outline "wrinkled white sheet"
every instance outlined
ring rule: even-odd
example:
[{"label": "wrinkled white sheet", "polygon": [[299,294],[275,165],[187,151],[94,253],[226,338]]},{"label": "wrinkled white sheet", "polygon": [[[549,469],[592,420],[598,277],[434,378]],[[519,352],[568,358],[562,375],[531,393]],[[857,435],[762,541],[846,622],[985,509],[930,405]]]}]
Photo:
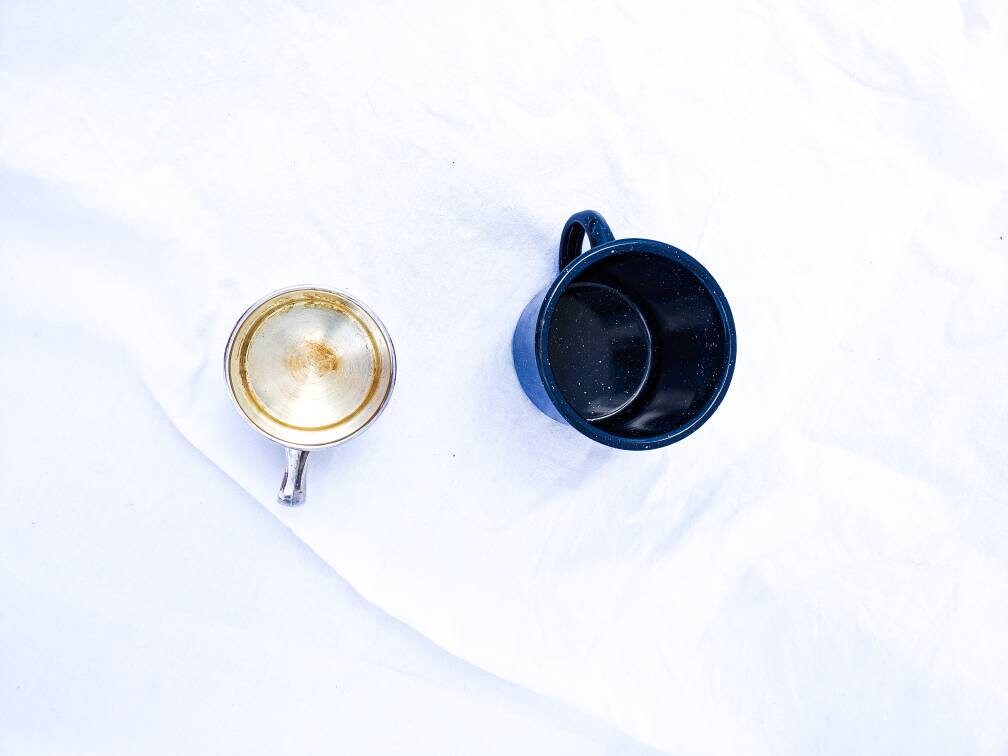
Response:
[{"label": "wrinkled white sheet", "polygon": [[70,324],[36,326],[0,332],[4,354],[17,354],[32,370],[4,370],[4,391],[18,397],[44,397],[51,421],[73,418],[69,429],[41,425],[31,400],[4,407],[4,430],[18,429],[18,446],[5,461],[0,560],[0,749],[2,754],[414,754],[656,754],[601,720],[494,678],[454,658],[369,604],[179,436],[131,371],[108,369],[123,359],[121,351],[83,335]]},{"label": "wrinkled white sheet", "polygon": [[[0,303],[4,330],[59,352],[124,354],[92,368],[135,391],[144,384],[164,414],[199,452],[269,510],[368,600],[462,660],[669,753],[1004,753],[1008,748],[1008,400],[1008,192],[1007,5],[992,1],[920,3],[344,4],[3,4],[0,26],[0,191]],[[603,212],[617,236],[657,237],[693,253],[719,280],[734,310],[739,340],[738,368],[724,404],[698,434],[661,452],[628,454],[597,445],[539,414],[522,394],[510,366],[509,339],[521,307],[554,275],[556,236],[569,213],[589,207]],[[237,316],[263,293],[303,282],[354,292],[382,316],[398,348],[399,380],[386,415],[354,443],[311,457],[309,505],[290,512],[273,504],[283,455],[245,425],[229,402],[221,375],[222,348]],[[75,526],[86,541],[103,489],[72,495],[86,469],[49,470],[51,489],[75,496]],[[17,397],[79,446],[96,432],[28,386]],[[163,442],[133,437],[117,484],[142,499],[151,482],[142,473]],[[19,428],[4,424],[4,480],[17,479]],[[179,494],[225,488],[197,463]],[[0,369],[6,382],[33,368],[10,356]],[[130,412],[115,418],[126,429],[154,422]],[[321,698],[305,703],[326,712],[339,703]],[[24,537],[5,530],[0,547]]]}]

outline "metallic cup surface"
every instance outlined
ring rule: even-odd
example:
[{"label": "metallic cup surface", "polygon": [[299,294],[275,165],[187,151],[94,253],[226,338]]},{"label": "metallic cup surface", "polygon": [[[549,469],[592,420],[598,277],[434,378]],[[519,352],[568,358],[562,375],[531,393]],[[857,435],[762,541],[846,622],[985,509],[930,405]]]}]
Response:
[{"label": "metallic cup surface", "polygon": [[394,348],[389,334],[377,316],[360,301],[342,291],[301,285],[275,292],[252,305],[238,320],[227,343],[224,358],[225,379],[231,395],[241,414],[258,432],[286,448],[287,464],[277,501],[290,507],[304,503],[306,495],[306,463],[309,452],[343,443],[361,433],[375,421],[387,404],[395,383],[396,367]]}]

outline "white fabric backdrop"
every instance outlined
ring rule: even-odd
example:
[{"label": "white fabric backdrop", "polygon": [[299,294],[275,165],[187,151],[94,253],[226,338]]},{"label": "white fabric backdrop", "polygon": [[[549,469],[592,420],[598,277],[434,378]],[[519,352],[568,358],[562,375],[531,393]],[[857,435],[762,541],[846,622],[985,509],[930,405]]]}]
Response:
[{"label": "white fabric backdrop", "polygon": [[[209,565],[252,544],[265,564],[291,562],[294,548],[279,529],[251,536],[238,486],[261,503],[362,596],[448,652],[517,687],[525,730],[491,719],[512,705],[494,680],[446,657],[445,690],[486,689],[486,727],[441,712],[463,740],[442,746],[409,734],[425,719],[399,691],[387,705],[402,708],[400,751],[472,750],[465,732],[532,734],[500,750],[557,752],[534,728],[558,727],[614,751],[647,747],[675,753],[1004,753],[1008,748],[1008,451],[1008,245],[1008,99],[1008,8],[1002,3],[778,3],[321,4],[4,3],[0,25],[0,186],[4,394],[18,406],[4,423],[3,480],[14,482],[0,543],[4,595],[16,597],[4,621],[0,714],[26,704],[16,688],[42,667],[32,703],[48,713],[11,718],[7,743],[36,744],[78,705],[65,668],[45,653],[53,606],[24,585],[62,590],[59,562],[74,540],[38,532],[56,529],[115,553],[132,526],[106,534],[97,511],[135,501],[134,527],[172,519],[156,542],[165,575],[186,567],[182,544],[204,520],[234,531],[203,540]],[[740,355],[732,387],[714,418],[683,443],[649,454],[603,448],[539,414],[523,396],[510,366],[509,337],[522,306],[554,275],[556,236],[569,213],[589,207],[603,211],[617,236],[657,237],[693,253],[725,288],[737,322]],[[273,503],[283,456],[237,417],[221,380],[222,349],[235,318],[265,292],[301,282],[350,290],[379,312],[396,342],[400,378],[386,415],[354,443],[311,458],[309,506],[284,512]],[[273,569],[227,571],[237,590],[270,614],[276,601],[303,624],[319,611],[339,625],[350,588],[317,574],[313,594],[288,596]],[[324,687],[301,703],[318,716],[346,716],[325,747],[384,753],[352,702]],[[124,616],[143,591],[115,592],[81,565],[101,552],[74,552],[80,610]],[[150,687],[142,669],[124,668],[87,699],[94,706],[131,680],[154,707],[174,693]],[[283,648],[303,666],[355,652],[334,643]],[[199,604],[182,631],[228,646]],[[243,633],[235,643],[268,657],[278,640]],[[174,663],[205,683],[204,658],[181,655]],[[163,428],[163,414],[196,448],[187,451]],[[197,596],[214,596],[195,573],[183,584]],[[261,717],[234,725],[255,743]],[[79,661],[92,647],[60,638]],[[96,395],[129,410],[97,412]],[[255,582],[268,574],[275,589],[259,598]],[[234,693],[264,707],[266,690]],[[429,647],[412,634],[407,653],[408,659]]]},{"label": "white fabric backdrop", "polygon": [[[0,579],[0,754],[160,754],[469,753],[654,754],[606,723],[503,682],[460,662],[370,605],[179,437],[131,371],[113,368],[125,355],[67,325],[37,325],[2,334],[4,354],[16,354],[32,369],[5,371],[5,396],[45,397],[50,421],[72,418],[72,427],[55,431],[37,422],[37,405],[22,400],[4,409],[4,428],[19,430],[18,449],[5,445],[5,482]],[[103,428],[104,434],[89,438],[86,428]]]}]

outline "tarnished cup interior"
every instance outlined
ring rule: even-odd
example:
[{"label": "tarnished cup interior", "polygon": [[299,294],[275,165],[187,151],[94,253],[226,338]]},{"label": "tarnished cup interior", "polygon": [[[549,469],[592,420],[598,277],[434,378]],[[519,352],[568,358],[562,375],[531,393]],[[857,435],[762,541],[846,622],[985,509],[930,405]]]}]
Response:
[{"label": "tarnished cup interior", "polygon": [[265,435],[287,447],[308,450],[336,444],[362,431],[383,410],[394,384],[395,360],[392,342],[380,321],[358,301],[341,292],[315,288],[296,288],[273,294],[250,308],[235,327],[227,347],[225,361],[227,381],[237,405],[248,420]]}]

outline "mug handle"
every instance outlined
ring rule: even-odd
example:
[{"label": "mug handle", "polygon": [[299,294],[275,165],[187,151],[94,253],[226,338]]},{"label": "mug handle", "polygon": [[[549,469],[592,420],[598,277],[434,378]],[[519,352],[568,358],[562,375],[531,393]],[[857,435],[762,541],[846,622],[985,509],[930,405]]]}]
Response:
[{"label": "mug handle", "polygon": [[309,453],[308,451],[286,447],[286,469],[277,498],[279,503],[286,506],[301,506],[306,500],[306,465]]},{"label": "mug handle", "polygon": [[581,253],[583,241],[586,234],[591,248],[614,241],[614,236],[608,224],[601,214],[592,210],[586,210],[573,214],[566,223],[562,231],[559,249],[559,269],[563,269]]}]

